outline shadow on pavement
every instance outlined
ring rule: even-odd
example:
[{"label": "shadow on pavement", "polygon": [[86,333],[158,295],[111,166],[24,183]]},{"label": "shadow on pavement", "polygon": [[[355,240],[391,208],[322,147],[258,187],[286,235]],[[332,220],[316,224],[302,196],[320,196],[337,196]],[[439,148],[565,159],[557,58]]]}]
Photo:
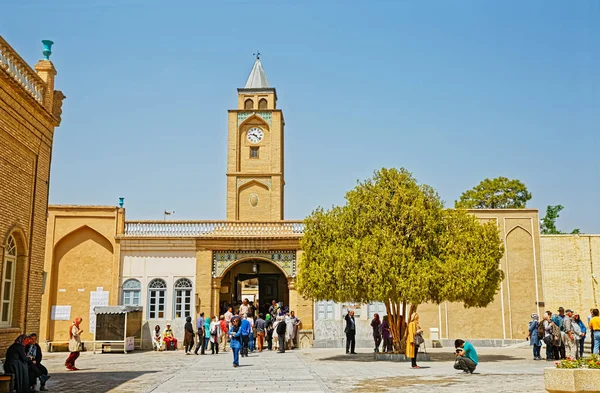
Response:
[{"label": "shadow on pavement", "polygon": [[72,372],[51,372],[51,378],[47,384],[48,390],[58,392],[84,392],[105,393],[129,381],[146,374],[151,374],[159,371],[113,371],[101,372],[87,371],[83,370]]},{"label": "shadow on pavement", "polygon": [[[348,355],[342,354],[334,356],[319,358],[316,360],[320,361],[367,362],[375,362],[373,353],[360,353],[353,355]],[[479,362],[483,363],[487,362],[488,363],[506,361],[513,361],[522,360],[526,358],[515,356],[499,355],[489,354],[479,354]],[[437,352],[433,353],[429,353],[431,361],[442,361],[453,362],[455,359],[455,354],[452,352],[447,353],[443,352]]]}]

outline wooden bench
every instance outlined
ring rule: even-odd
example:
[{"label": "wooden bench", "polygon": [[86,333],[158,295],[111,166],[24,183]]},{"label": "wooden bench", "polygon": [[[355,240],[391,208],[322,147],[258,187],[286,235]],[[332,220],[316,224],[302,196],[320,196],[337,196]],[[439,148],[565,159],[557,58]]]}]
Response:
[{"label": "wooden bench", "polygon": [[9,393],[13,391],[14,389],[14,375],[9,373],[5,373],[7,374],[0,375],[0,393]]}]

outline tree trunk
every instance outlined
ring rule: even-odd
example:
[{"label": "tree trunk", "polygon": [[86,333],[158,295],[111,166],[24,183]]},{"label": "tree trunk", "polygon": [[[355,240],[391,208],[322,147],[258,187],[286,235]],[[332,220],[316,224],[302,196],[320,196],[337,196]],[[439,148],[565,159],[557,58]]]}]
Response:
[{"label": "tree trunk", "polygon": [[397,302],[393,302],[389,300],[385,302],[388,319],[392,341],[395,353],[400,353],[404,350],[404,346],[401,339],[405,324],[404,318],[401,314],[401,307],[404,305]]}]

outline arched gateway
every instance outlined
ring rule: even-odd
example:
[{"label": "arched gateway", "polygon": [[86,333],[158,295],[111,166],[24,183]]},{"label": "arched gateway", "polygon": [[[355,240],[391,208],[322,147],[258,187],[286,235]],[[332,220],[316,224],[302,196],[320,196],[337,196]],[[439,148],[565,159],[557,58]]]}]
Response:
[{"label": "arched gateway", "polygon": [[294,285],[296,273],[296,250],[292,251],[213,251],[213,269],[212,273],[215,286],[220,285],[219,303],[222,309],[229,303],[246,299],[254,302],[261,312],[266,312],[273,299],[289,305],[289,287]]}]

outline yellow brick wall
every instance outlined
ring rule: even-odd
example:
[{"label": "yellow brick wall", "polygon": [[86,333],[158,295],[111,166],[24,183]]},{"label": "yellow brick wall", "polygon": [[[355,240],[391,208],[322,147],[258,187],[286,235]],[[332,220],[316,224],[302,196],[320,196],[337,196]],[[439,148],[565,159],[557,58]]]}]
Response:
[{"label": "yellow brick wall", "polygon": [[[51,155],[54,129],[61,121],[47,110],[38,102],[0,65],[0,261],[4,261],[4,249],[8,236],[12,234],[16,238],[18,247],[17,273],[11,326],[0,327],[0,357],[4,356],[5,351],[19,333],[39,333],[42,293],[47,206]],[[47,61],[46,66],[54,67]],[[4,263],[0,263],[1,270]],[[4,272],[0,271],[0,277]]]},{"label": "yellow brick wall", "polygon": [[569,308],[581,313],[581,317],[588,316],[590,308],[597,307],[600,299],[600,235],[541,235],[541,257],[543,269],[543,284],[546,301],[545,309],[556,312],[559,307]]},{"label": "yellow brick wall", "polygon": [[[118,304],[120,290],[119,286],[120,264],[114,262],[120,259],[119,249],[115,239],[119,209],[111,206],[86,206],[50,205],[46,238],[46,256],[44,269],[47,273],[46,288],[41,304],[41,325],[39,335],[40,341],[63,341],[67,339],[68,329],[71,320],[78,316],[84,318],[82,340],[93,340],[93,335],[89,332],[90,293],[100,287],[109,292],[109,306]],[[55,321],[51,319],[51,308],[56,305],[71,306],[71,318],[67,321]]]}]

